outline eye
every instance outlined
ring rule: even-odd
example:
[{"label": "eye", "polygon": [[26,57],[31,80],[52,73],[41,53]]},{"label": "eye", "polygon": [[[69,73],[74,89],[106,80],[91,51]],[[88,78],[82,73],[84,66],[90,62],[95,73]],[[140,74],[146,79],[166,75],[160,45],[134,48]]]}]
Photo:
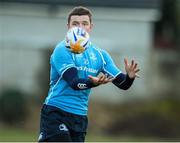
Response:
[{"label": "eye", "polygon": [[83,25],[86,26],[89,24],[86,22],[84,22]]},{"label": "eye", "polygon": [[79,24],[79,23],[75,21],[73,22],[72,23],[73,26],[78,26]]},{"label": "eye", "polygon": [[74,23],[71,25],[76,26],[77,26],[77,23]]}]

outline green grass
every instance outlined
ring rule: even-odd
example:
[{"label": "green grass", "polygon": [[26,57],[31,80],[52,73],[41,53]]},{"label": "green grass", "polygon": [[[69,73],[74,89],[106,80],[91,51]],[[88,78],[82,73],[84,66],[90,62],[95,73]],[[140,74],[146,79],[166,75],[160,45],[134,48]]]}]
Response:
[{"label": "green grass", "polygon": [[[38,132],[24,130],[24,129],[8,128],[0,128],[0,142],[37,142],[38,134]],[[101,135],[100,137],[100,135],[96,136],[91,134],[87,134],[86,141],[90,142],[91,141],[101,141],[106,142],[119,141],[123,139],[119,137],[110,137]]]},{"label": "green grass", "polygon": [[[8,128],[4,128],[2,129],[1,127],[0,132],[0,142],[15,142],[13,141],[18,142],[37,142],[38,134],[37,132],[23,130],[23,129]],[[119,141],[119,139],[118,138],[108,137],[101,136],[87,135],[86,140],[87,141]]]},{"label": "green grass", "polygon": [[[37,142],[38,135],[38,131],[28,131],[23,129],[9,128],[2,128],[1,126],[0,131],[0,142]],[[89,142],[132,142],[136,141],[137,142],[156,141],[162,141],[159,139],[151,137],[153,138],[150,138],[137,137],[125,136],[115,136],[115,137],[104,135],[96,135],[89,133],[88,133],[86,137],[86,141]]]},{"label": "green grass", "polygon": [[38,135],[38,133],[37,132],[22,130],[23,129],[7,128],[0,128],[0,142],[4,142],[9,141],[9,142],[14,141],[19,141],[23,142],[27,141],[30,142],[37,141]]},{"label": "green grass", "polygon": [[87,135],[86,140],[88,142],[115,142],[126,141],[127,139],[121,137],[117,137],[116,135],[116,137],[101,135],[96,135],[98,136],[92,135]]},{"label": "green grass", "polygon": [[[0,142],[8,142],[6,141],[11,142],[13,141],[18,142],[37,142],[38,134],[38,132],[24,130],[24,129],[8,128],[0,128]],[[90,135],[88,134],[86,138],[86,141],[119,141],[120,139],[121,138],[115,137],[100,136]]]},{"label": "green grass", "polygon": [[98,135],[87,135],[86,140],[88,142],[153,142],[166,141],[163,139],[161,139],[153,137],[142,137],[128,136],[130,135],[124,136],[114,136]]}]

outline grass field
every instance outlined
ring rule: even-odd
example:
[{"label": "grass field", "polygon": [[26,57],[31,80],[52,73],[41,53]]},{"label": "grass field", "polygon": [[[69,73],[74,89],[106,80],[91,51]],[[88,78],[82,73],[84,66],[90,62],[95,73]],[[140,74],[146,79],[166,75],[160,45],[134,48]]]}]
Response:
[{"label": "grass field", "polygon": [[[27,131],[22,129],[10,128],[0,128],[0,142],[37,142],[38,135],[38,131]],[[162,141],[162,140],[155,138],[143,138],[135,137],[125,136],[117,137],[119,136],[111,137],[113,136],[94,135],[89,133],[88,135],[87,133],[86,141],[89,142],[132,142],[137,141],[135,142],[142,141]]]},{"label": "grass field", "polygon": [[9,128],[0,128],[0,142],[13,141],[37,141],[37,134],[39,133],[31,131],[26,131],[21,129]]},{"label": "grass field", "polygon": [[[37,142],[38,134],[38,132],[28,131],[27,131],[20,129],[6,128],[2,129],[1,127],[0,132],[0,142]],[[94,135],[87,135],[86,141],[118,141],[121,139],[117,137],[109,137],[99,136],[95,137]]]}]

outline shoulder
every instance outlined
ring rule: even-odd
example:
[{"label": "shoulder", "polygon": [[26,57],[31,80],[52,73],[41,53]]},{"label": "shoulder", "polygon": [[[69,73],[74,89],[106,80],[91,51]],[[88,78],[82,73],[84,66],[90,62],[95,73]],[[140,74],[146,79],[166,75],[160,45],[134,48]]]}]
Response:
[{"label": "shoulder", "polygon": [[97,46],[93,44],[92,45],[92,49],[93,47],[96,51],[100,52],[99,53],[103,58],[110,57],[110,54],[104,49],[100,48]]},{"label": "shoulder", "polygon": [[98,58],[102,59],[103,63],[105,64],[110,60],[112,59],[110,55],[106,50],[102,49],[95,45],[91,43],[91,48],[89,49],[94,50],[91,52],[94,52],[92,53],[96,55],[96,57],[100,57]]},{"label": "shoulder", "polygon": [[63,52],[68,52],[68,50],[65,46],[65,42],[63,41],[62,41],[56,45],[54,51],[53,49],[53,54],[58,52],[59,54]]},{"label": "shoulder", "polygon": [[52,56],[59,57],[71,56],[71,53],[67,47],[66,49],[65,43],[66,42],[62,41],[61,42],[57,44],[53,51]]},{"label": "shoulder", "polygon": [[105,55],[109,53],[105,50],[92,43],[91,44],[90,46],[92,47],[90,48],[97,52],[103,55]]},{"label": "shoulder", "polygon": [[68,50],[70,49],[66,48],[64,41],[61,41],[61,42],[57,44],[57,45],[53,51],[52,55],[51,56],[51,63],[52,61],[56,62],[54,61],[58,62],[56,61],[60,62],[60,59],[62,61],[66,61],[71,59],[72,57],[72,53]]}]

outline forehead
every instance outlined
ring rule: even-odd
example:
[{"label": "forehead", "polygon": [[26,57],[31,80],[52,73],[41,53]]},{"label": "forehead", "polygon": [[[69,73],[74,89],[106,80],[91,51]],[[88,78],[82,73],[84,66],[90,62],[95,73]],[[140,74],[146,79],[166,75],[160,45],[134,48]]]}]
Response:
[{"label": "forehead", "polygon": [[89,16],[87,15],[79,15],[81,16],[77,15],[72,15],[70,19],[70,22],[76,21],[80,22],[81,21],[86,21],[90,22]]}]

